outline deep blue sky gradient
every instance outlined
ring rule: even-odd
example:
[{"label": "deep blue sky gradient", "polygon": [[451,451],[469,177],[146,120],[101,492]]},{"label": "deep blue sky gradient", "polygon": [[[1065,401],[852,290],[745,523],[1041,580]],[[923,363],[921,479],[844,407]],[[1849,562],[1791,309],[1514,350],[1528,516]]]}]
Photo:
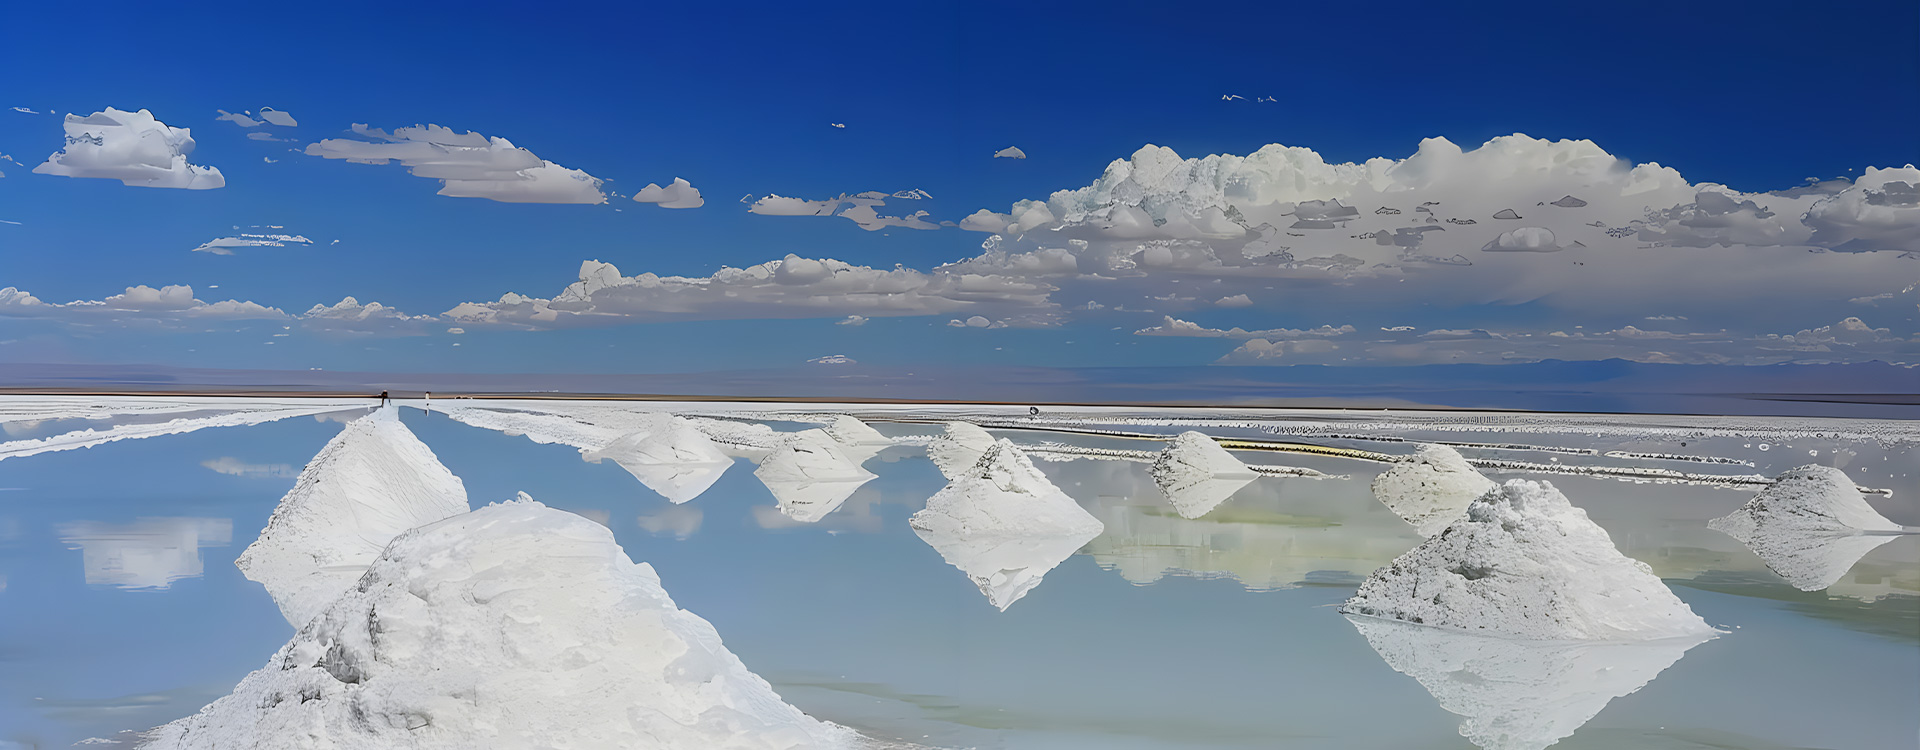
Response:
[{"label": "deep blue sky gradient", "polygon": [[[1191,155],[1249,152],[1269,142],[1311,147],[1333,162],[1410,155],[1422,137],[1443,136],[1469,148],[1499,134],[1591,139],[1623,159],[1672,165],[1690,179],[1764,191],[1863,168],[1920,162],[1920,6],[1911,2],[1785,3],[1781,2],[1435,3],[912,3],[900,5],[411,3],[404,6],[243,4],[13,3],[0,10],[0,26],[13,31],[0,56],[0,149],[26,165],[0,164],[0,230],[0,281],[53,301],[100,298],[130,285],[192,284],[202,299],[243,298],[295,312],[351,294],[424,314],[511,291],[548,297],[574,278],[581,259],[613,261],[625,272],[700,275],[796,253],[882,267],[928,267],[972,255],[983,236],[965,231],[865,233],[842,221],[751,216],[733,202],[745,193],[821,198],[862,190],[927,189],[936,200],[888,205],[948,219],[1089,183],[1107,163],[1151,142]],[[692,180],[709,200],[704,210],[666,211],[615,199],[615,207],[515,205],[434,197],[435,184],[390,167],[352,165],[288,152],[358,122],[385,128],[430,122],[507,138],[549,160],[593,173],[624,194],[678,176]],[[60,145],[59,114],[108,108],[150,108],[163,122],[195,132],[194,162],[220,167],[229,186],[217,191],[133,190],[107,180],[54,179],[29,172]],[[307,338],[279,343],[301,354],[261,355],[261,336],[228,337],[202,347],[118,340],[97,344],[17,323],[0,338],[44,341],[43,356],[114,360],[130,345],[164,348],[150,360],[200,364],[211,350],[263,367],[348,366],[365,344]],[[238,226],[278,223],[328,246],[218,257],[184,251]],[[258,143],[213,114],[265,106],[294,113],[296,143]],[[397,370],[464,366],[412,341],[416,356],[374,362]],[[1034,348],[1013,340],[993,342],[1038,357],[1077,335],[1058,331]],[[710,323],[727,337],[758,336],[767,323]],[[1304,309],[1270,325],[1345,323]],[[1025,162],[984,158],[1009,144],[1028,151]],[[806,352],[836,350],[816,323]],[[722,365],[731,355],[710,350],[689,358]],[[1220,101],[1227,92],[1284,102]],[[944,320],[898,321],[916,330]]]}]

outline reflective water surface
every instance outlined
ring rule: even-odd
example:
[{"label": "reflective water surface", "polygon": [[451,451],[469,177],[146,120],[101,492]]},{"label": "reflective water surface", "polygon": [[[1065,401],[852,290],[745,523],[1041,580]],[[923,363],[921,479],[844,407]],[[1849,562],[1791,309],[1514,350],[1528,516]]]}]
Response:
[{"label": "reflective water surface", "polygon": [[[474,507],[527,495],[606,526],[632,559],[651,564],[678,605],[711,622],[732,652],[792,706],[875,739],[951,748],[1541,748],[1905,748],[1920,732],[1920,539],[1894,531],[1749,544],[1707,525],[1739,510],[1781,474],[1808,464],[1839,468],[1891,528],[1920,526],[1920,425],[1907,422],[1292,411],[1076,410],[683,403],[435,401],[403,407],[398,418],[462,481]],[[366,400],[104,399],[0,398],[0,747],[135,744],[135,733],[187,716],[229,692],[295,634],[268,593],[233,566],[310,459],[350,421],[368,413]],[[1527,641],[1345,614],[1337,610],[1369,575],[1422,543],[1421,533],[1373,495],[1371,481],[1395,460],[1431,443],[1448,444],[1490,480],[1546,479],[1719,634],[1638,641]],[[942,426],[962,419],[1012,443],[1046,481],[1103,527],[1089,542],[1061,532],[951,529],[909,520],[950,483],[928,451],[977,457],[992,446]],[[1251,470],[1191,485],[1226,499],[1192,519],[1214,497],[1167,497],[1154,465],[1170,438],[1190,429],[1215,439]],[[1831,571],[1801,572],[1807,554],[1759,556],[1770,549],[1815,550]],[[662,411],[692,417],[699,430],[658,427]],[[994,490],[1019,494],[1017,461]]]}]

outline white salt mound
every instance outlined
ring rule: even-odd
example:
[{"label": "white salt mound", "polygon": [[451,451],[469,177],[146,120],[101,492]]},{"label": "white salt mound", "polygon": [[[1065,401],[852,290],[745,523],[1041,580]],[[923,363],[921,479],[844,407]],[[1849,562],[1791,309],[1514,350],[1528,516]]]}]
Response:
[{"label": "white salt mound", "polygon": [[1414,526],[1422,537],[1432,537],[1461,516],[1472,501],[1496,489],[1498,485],[1480,474],[1455,450],[1445,445],[1421,445],[1416,452],[1397,461],[1386,471],[1376,476],[1371,487],[1374,496],[1396,514]]},{"label": "white salt mound", "polygon": [[857,418],[845,415],[838,415],[826,431],[841,447],[844,453],[857,463],[862,463],[894,444],[892,440]]},{"label": "white salt mound", "polygon": [[789,517],[802,522],[815,522],[838,507],[862,485],[876,477],[846,455],[840,445],[823,429],[809,429],[788,435],[784,442],[763,459],[755,474],[777,499],[779,510]]},{"label": "white salt mound", "polygon": [[1446,711],[1462,717],[1458,733],[1485,750],[1541,750],[1574,733],[1616,698],[1636,692],[1681,658],[1690,648],[1713,638],[1713,634],[1630,642],[1555,642],[1514,640],[1350,615],[1349,620],[1391,668],[1416,679]]},{"label": "white salt mound", "polygon": [[929,456],[945,477],[951,480],[972,469],[984,454],[995,445],[995,439],[985,430],[968,422],[948,422],[945,426],[946,431],[944,435],[933,440],[928,447]]},{"label": "white salt mound", "polygon": [[1229,497],[1258,477],[1256,473],[1232,455],[1211,438],[1197,431],[1187,431],[1177,436],[1160,454],[1150,470],[1150,475],[1170,503],[1183,518],[1194,519],[1205,515]]},{"label": "white salt mound", "polygon": [[353,584],[393,538],[410,529],[469,511],[464,485],[400,422],[397,406],[387,406],[350,423],[309,462],[273,513],[265,529],[235,562],[246,578],[263,584],[289,623],[299,628]]},{"label": "white salt mound", "polygon": [[1704,635],[1716,632],[1673,595],[1647,565],[1619,554],[1607,533],[1549,483],[1515,479],[1472,503],[1465,517],[1372,574],[1340,609],[1343,614],[1364,615],[1473,632],[1543,640],[1637,640]]},{"label": "white salt mound", "polygon": [[583,459],[594,463],[609,458],[625,469],[644,485],[676,504],[694,499],[711,487],[734,461],[690,421],[674,415],[656,414],[648,427],[616,440],[602,448],[583,452]]},{"label": "white salt mound", "polygon": [[632,563],[606,528],[576,515],[528,501],[491,506],[414,530],[394,540],[360,580],[307,625],[262,668],[246,677],[231,693],[193,715],[154,730],[144,747],[156,750],[411,748],[423,750],[490,748],[662,748],[712,750],[787,750],[848,747],[856,737],[847,729],[810,718],[786,703],[724,647],[711,624],[673,604],[650,565]]},{"label": "white salt mound", "polygon": [[1737,538],[1791,585],[1805,591],[1824,590],[1838,581],[1867,553],[1904,532],[1904,528],[1883,517],[1868,504],[1852,479],[1836,468],[1809,464],[1783,473],[1744,506],[1730,515],[1710,521],[1707,526]]},{"label": "white salt mound", "polygon": [[1104,531],[1104,525],[1046,479],[1017,447],[1007,440],[1000,440],[972,467],[928,500],[926,507],[909,518],[917,535],[941,554],[944,560],[969,576],[992,605],[1003,611],[1039,584],[1044,575]]}]

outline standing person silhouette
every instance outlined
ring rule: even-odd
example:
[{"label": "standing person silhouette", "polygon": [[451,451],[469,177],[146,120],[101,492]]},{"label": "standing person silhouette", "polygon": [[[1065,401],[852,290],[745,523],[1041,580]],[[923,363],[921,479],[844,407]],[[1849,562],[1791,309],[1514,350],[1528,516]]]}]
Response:
[{"label": "standing person silhouette", "polygon": [[389,400],[389,396],[388,391],[384,390],[380,395],[381,405],[384,406],[388,405]]}]

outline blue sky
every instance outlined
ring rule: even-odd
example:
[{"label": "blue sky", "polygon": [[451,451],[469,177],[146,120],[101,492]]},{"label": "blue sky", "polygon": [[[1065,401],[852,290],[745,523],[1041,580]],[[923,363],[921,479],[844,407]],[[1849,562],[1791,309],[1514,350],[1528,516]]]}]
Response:
[{"label": "blue sky", "polygon": [[[1920,211],[1890,185],[1917,181],[1901,170],[1795,197],[1763,192],[1920,161],[1920,11],[1910,3],[1866,3],[1810,11],[1789,3],[1480,4],[1439,10],[1424,4],[914,4],[898,7],[413,6],[398,10],[98,4],[82,18],[54,5],[8,7],[0,21],[22,33],[0,55],[10,75],[0,108],[0,154],[0,240],[0,285],[33,294],[40,308],[0,308],[0,356],[12,361],[124,362],[297,369],[661,371],[793,366],[835,352],[869,363],[968,362],[1056,365],[1518,362],[1549,358],[1764,364],[1781,361],[1917,361],[1916,323]],[[1014,203],[1094,184],[1108,164],[1152,143],[1187,157],[1250,154],[1271,143],[1310,148],[1328,163],[1409,158],[1426,138],[1443,137],[1467,151],[1512,132],[1544,140],[1408,193],[1408,181],[1286,192],[1277,176],[1254,198],[1217,200],[1248,218],[1205,237],[1100,234],[1111,215],[1012,229]],[[766,298],[750,311],[730,303],[598,302],[588,323],[496,319],[345,326],[291,317],[348,296],[426,317],[511,292],[551,300],[593,259],[621,272],[699,277],[796,255],[885,271],[899,264],[922,273],[972,257],[997,232],[1009,253],[1078,252],[1076,270],[1014,273],[997,260],[968,270],[1030,290],[1016,301],[1001,290],[903,301]],[[605,205],[559,205],[438,196],[439,180],[302,153],[358,123],[384,130],[429,123],[506,139],[545,160],[604,181]],[[61,118],[113,108],[192,130],[190,163],[219,169],[225,187],[186,191],[32,172],[63,146]],[[864,230],[849,220],[751,214],[739,199],[911,191],[933,196],[873,207],[883,217],[925,210],[933,223],[993,213],[970,228]],[[193,318],[115,303],[83,309],[50,306],[113,296],[132,286],[191,285],[196,300],[245,300],[285,312],[286,319]],[[1549,229],[1551,253],[1501,253],[1493,206],[1534,207],[1565,192],[1593,202]],[[1353,226],[1299,231],[1291,258],[1235,259],[1263,222],[1285,230],[1300,201],[1333,199],[1363,210]],[[1406,252],[1354,236],[1406,226],[1377,212],[1413,196],[1467,208]],[[1629,164],[1655,162],[1678,172],[1659,189],[1636,191],[1624,175],[1551,172],[1585,152],[1560,140],[1585,139]],[[192,249],[257,225],[314,241],[217,255]],[[706,198],[699,209],[664,209],[627,199],[644,185],[684,177]],[[1732,222],[1698,221],[1700,183],[1756,204]],[[215,117],[268,107],[293,115],[299,125],[243,127]],[[1154,242],[1190,247],[1207,258],[1156,265],[1141,254]],[[1205,198],[1167,209],[1151,197],[1136,209],[1205,218]],[[1534,182],[1496,178],[1514,164],[1547,170]],[[1013,145],[1028,159],[991,158]]]}]

